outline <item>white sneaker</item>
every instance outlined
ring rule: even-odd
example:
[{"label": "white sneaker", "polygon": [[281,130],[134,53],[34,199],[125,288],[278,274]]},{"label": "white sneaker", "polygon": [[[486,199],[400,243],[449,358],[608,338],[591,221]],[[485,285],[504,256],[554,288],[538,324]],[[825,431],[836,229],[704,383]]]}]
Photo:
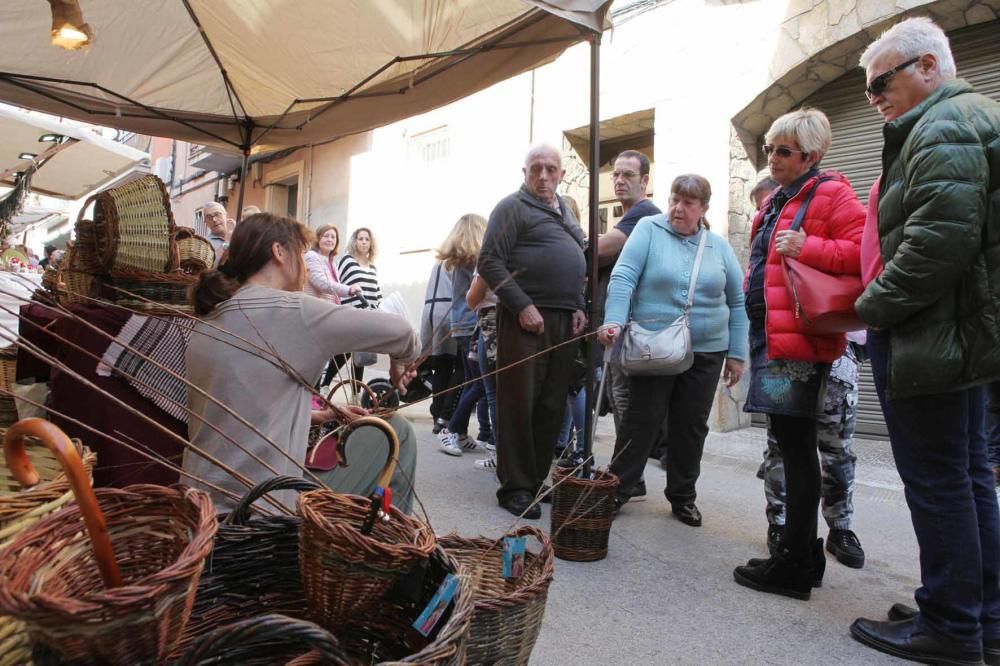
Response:
[{"label": "white sneaker", "polygon": [[477,439],[476,442],[479,447],[488,452],[495,452],[496,448],[494,443],[485,440]]},{"label": "white sneaker", "polygon": [[484,471],[495,472],[497,465],[496,456],[490,456],[486,458],[477,460],[474,463],[478,470],[479,469]]},{"label": "white sneaker", "polygon": [[466,435],[461,435],[453,433],[444,428],[438,436],[441,443],[440,447],[443,452],[449,455],[456,456],[461,456],[463,451],[469,451],[477,449],[477,443]]}]

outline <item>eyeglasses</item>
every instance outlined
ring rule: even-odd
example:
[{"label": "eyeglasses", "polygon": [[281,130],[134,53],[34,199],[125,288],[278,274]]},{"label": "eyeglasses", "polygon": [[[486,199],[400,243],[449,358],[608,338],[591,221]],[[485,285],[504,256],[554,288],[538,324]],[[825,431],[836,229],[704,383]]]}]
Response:
[{"label": "eyeglasses", "polygon": [[788,158],[794,153],[800,153],[807,156],[809,154],[805,151],[789,148],[785,146],[775,146],[772,144],[766,144],[762,146],[763,153],[769,157],[773,152],[782,158]]},{"label": "eyeglasses", "polygon": [[920,57],[915,57],[873,78],[866,88],[865,93],[869,101],[884,94],[894,76],[899,72],[919,61]]},{"label": "eyeglasses", "polygon": [[614,171],[610,173],[612,180],[618,180],[619,178],[623,178],[627,180],[630,180],[640,175],[636,172],[632,171]]}]

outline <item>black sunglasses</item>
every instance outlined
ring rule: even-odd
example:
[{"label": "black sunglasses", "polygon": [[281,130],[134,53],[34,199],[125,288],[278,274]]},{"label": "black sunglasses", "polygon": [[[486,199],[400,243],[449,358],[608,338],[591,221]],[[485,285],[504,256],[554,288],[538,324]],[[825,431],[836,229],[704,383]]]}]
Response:
[{"label": "black sunglasses", "polygon": [[788,158],[794,153],[800,153],[807,156],[809,154],[805,151],[793,149],[783,146],[775,146],[772,144],[764,144],[762,147],[764,154],[769,157],[773,152],[782,158]]},{"label": "black sunglasses", "polygon": [[899,72],[919,61],[920,57],[915,57],[873,78],[864,91],[869,101],[884,94],[888,87],[893,77]]}]

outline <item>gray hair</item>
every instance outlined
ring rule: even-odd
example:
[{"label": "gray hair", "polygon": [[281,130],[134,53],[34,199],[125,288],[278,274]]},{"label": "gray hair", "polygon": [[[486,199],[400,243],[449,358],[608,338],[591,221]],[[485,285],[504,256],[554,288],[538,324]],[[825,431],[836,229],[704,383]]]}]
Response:
[{"label": "gray hair", "polygon": [[562,156],[560,151],[549,143],[540,143],[532,146],[526,155],[524,163],[526,167],[535,158],[545,155],[551,155],[557,158],[561,167],[562,161]]},{"label": "gray hair", "polygon": [[203,215],[207,215],[210,210],[217,209],[221,210],[225,214],[227,214],[226,208],[222,204],[218,202],[213,201],[205,204],[201,208]]},{"label": "gray hair", "polygon": [[915,17],[904,20],[882,33],[879,38],[868,46],[861,56],[859,63],[861,67],[867,69],[872,60],[886,52],[895,53],[904,61],[927,54],[935,55],[943,81],[956,78],[956,67],[948,38],[943,30],[928,17]]},{"label": "gray hair", "polygon": [[804,107],[785,114],[774,121],[767,133],[765,139],[767,143],[773,143],[774,139],[780,137],[786,137],[795,140],[801,150],[808,153],[817,155],[817,163],[826,153],[832,144],[832,130],[828,119],[823,112],[813,108]]}]

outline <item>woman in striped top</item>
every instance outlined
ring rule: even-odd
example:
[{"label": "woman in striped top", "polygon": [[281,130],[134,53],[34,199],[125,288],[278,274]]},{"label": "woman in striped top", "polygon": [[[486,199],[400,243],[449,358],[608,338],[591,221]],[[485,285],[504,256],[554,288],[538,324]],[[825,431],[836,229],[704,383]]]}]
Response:
[{"label": "woman in striped top", "polygon": [[[382,295],[374,262],[377,252],[377,245],[370,229],[361,226],[351,234],[345,253],[338,265],[338,272],[342,283],[351,287],[360,286],[361,293],[343,297],[341,301],[343,305],[351,305],[360,309],[377,309],[382,299]],[[355,378],[361,381],[365,367],[354,364]]]}]

